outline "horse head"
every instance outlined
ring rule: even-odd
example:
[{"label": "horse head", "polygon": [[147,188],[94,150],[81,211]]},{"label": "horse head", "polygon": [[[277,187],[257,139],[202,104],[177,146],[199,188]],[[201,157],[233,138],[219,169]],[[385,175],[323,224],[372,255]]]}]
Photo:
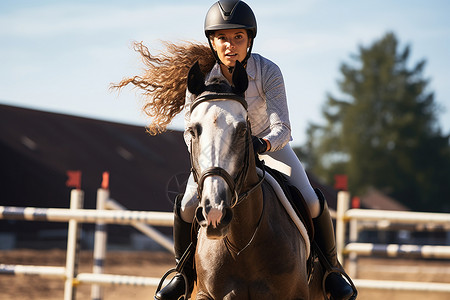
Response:
[{"label": "horse head", "polygon": [[191,137],[191,157],[192,171],[198,186],[198,195],[200,202],[196,212],[196,217],[201,226],[206,228],[207,238],[218,239],[226,235],[233,216],[232,207],[237,203],[239,190],[248,167],[247,157],[251,142],[250,129],[248,121],[247,104],[244,98],[244,93],[248,86],[247,74],[243,66],[237,62],[232,78],[231,86],[225,78],[211,78],[205,83],[205,77],[197,62],[190,70],[188,76],[188,90],[196,97],[190,108],[190,122],[187,127]]}]

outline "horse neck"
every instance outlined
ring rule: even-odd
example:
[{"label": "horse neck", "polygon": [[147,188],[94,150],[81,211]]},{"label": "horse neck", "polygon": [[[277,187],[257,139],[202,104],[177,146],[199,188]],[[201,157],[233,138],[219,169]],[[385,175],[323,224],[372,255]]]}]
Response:
[{"label": "horse neck", "polygon": [[[233,209],[234,215],[229,234],[228,233],[228,238],[237,248],[241,249],[247,245],[255,231],[259,223],[263,209],[263,196],[261,184]],[[260,180],[257,173],[256,168],[255,158],[252,151],[250,151],[249,164],[246,178],[240,193],[246,192],[253,188]]]}]

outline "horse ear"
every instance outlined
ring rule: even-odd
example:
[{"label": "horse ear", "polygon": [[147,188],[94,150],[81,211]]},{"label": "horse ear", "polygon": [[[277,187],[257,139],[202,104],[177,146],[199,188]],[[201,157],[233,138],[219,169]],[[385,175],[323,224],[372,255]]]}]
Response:
[{"label": "horse ear", "polygon": [[189,92],[195,95],[198,95],[202,93],[206,89],[204,81],[205,81],[205,76],[201,71],[198,60],[190,69],[188,75],[187,84]]},{"label": "horse ear", "polygon": [[248,78],[247,73],[243,65],[238,61],[236,61],[236,64],[233,73],[232,78],[233,88],[233,92],[237,94],[244,94],[248,87]]}]

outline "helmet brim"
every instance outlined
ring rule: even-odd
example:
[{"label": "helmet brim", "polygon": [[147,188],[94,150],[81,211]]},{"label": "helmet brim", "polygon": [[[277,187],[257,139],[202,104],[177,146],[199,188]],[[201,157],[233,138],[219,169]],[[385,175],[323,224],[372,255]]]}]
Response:
[{"label": "helmet brim", "polygon": [[222,24],[220,25],[210,26],[206,28],[205,29],[205,34],[208,38],[209,36],[209,35],[215,32],[215,31],[231,29],[243,29],[251,31],[254,38],[254,28],[246,26],[239,24]]}]

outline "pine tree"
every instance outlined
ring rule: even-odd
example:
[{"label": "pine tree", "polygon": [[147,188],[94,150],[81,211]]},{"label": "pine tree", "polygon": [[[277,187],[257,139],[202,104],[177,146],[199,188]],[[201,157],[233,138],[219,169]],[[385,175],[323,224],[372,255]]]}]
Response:
[{"label": "pine tree", "polygon": [[369,187],[378,188],[413,209],[430,211],[449,210],[446,198],[450,198],[450,148],[448,135],[443,135],[437,123],[438,107],[434,100],[434,94],[428,90],[429,80],[422,77],[426,61],[422,60],[409,69],[408,62],[410,51],[409,44],[399,51],[399,43],[394,33],[389,33],[368,47],[359,46],[359,54],[353,56],[353,63],[342,63],[340,70],[343,77],[338,83],[343,96],[339,98],[329,95],[322,112],[326,121],[325,125],[310,124],[308,131],[308,141],[306,146],[307,164],[315,174],[332,183],[334,174],[347,174],[349,178],[349,188],[354,195],[361,195]]}]

